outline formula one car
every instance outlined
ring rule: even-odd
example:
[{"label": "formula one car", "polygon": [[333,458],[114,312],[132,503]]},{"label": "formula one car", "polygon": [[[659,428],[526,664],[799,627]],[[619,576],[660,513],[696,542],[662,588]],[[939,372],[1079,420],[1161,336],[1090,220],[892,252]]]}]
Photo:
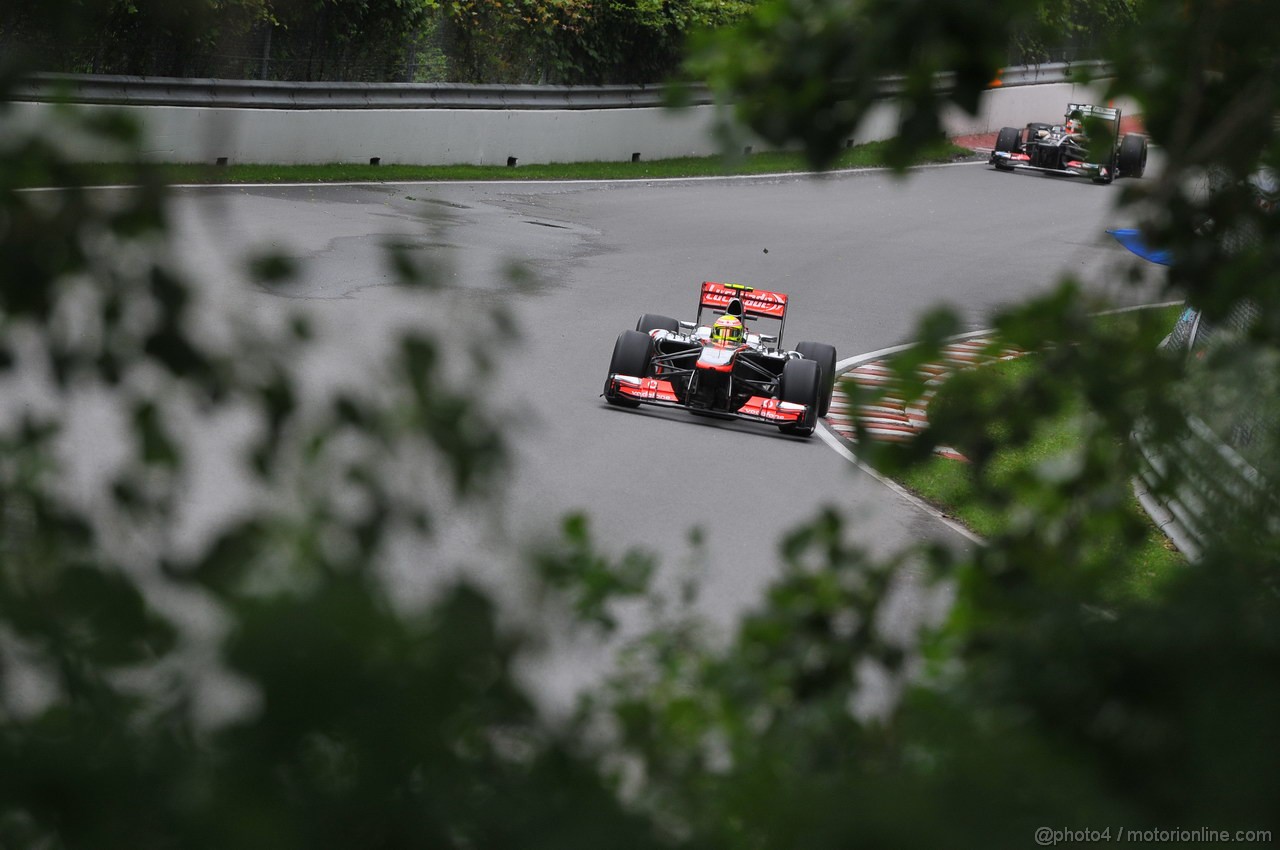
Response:
[{"label": "formula one car", "polygon": [[[783,433],[809,437],[830,406],[835,379],[836,351],[832,345],[801,341],[793,351],[780,348],[788,303],[788,295],[740,285],[703,281],[695,321],[688,322],[653,314],[642,314],[634,330],[623,331],[616,340],[602,396],[612,405],[634,407],[642,403],[681,408],[706,415],[753,420],[778,426]],[[776,319],[776,333],[757,332],[745,323]],[[723,314],[710,323],[702,323],[705,311]]]},{"label": "formula one car", "polygon": [[1121,111],[1115,108],[1085,104],[1067,104],[1064,124],[1029,123],[1024,130],[1007,126],[1000,130],[988,162],[997,169],[1006,171],[1025,170],[1090,178],[1096,183],[1108,184],[1118,177],[1142,177],[1148,160],[1146,136],[1136,133],[1119,134]]}]

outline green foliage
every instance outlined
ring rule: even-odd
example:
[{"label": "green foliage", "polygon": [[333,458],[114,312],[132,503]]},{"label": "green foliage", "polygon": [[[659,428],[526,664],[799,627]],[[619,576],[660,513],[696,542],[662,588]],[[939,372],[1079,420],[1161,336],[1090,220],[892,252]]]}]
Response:
[{"label": "green foliage", "polygon": [[690,33],[735,23],[754,6],[753,0],[359,0],[81,0],[74,15],[49,14],[59,5],[19,0],[0,9],[0,43],[23,48],[32,64],[47,71],[211,77],[398,82],[551,83],[573,84],[658,83],[677,74]]},{"label": "green foliage", "polygon": [[[138,137],[132,128],[67,112],[56,129],[10,138],[0,157],[0,337],[5,375],[0,450],[0,842],[5,848],[271,847],[649,847],[655,845],[646,820],[623,810],[596,767],[595,753],[545,720],[513,671],[522,636],[503,627],[488,593],[462,583],[416,605],[394,600],[381,575],[397,545],[428,553],[436,499],[455,502],[486,498],[506,467],[506,446],[482,401],[490,354],[408,332],[394,338],[354,384],[305,385],[296,368],[321,340],[304,314],[265,324],[215,297],[216,282],[188,280],[166,256],[167,215],[158,172],[139,166],[129,176],[134,189],[110,192],[85,189],[51,137],[80,135],[127,144]],[[203,462],[197,434],[246,422],[243,439],[215,463],[240,489],[236,510],[212,520],[206,534],[186,534]],[[432,298],[437,284],[401,250],[389,258],[406,297]],[[256,256],[247,265],[261,284],[283,285],[294,267],[282,257]],[[62,187],[56,194],[15,189],[31,173]],[[510,338],[509,318],[497,312],[478,318],[502,334]],[[571,575],[578,556],[570,551],[558,573]],[[568,545],[581,553],[587,540],[571,534]]]},{"label": "green foliage", "polygon": [[727,25],[741,18],[753,5],[745,0],[512,0],[451,0],[441,4],[446,36],[446,51],[451,63],[450,78],[468,82],[536,82],[572,84],[661,83],[678,69],[687,37],[695,31]]},{"label": "green foliage", "polygon": [[0,11],[0,41],[13,43],[26,57],[28,64],[47,71],[200,77],[245,78],[399,80],[419,47],[416,36],[425,28],[435,3],[428,0],[102,0],[80,0],[70,5],[76,12],[57,14],[65,5],[18,0]]},{"label": "green foliage", "polygon": [[616,565],[597,553],[589,531],[589,521],[584,515],[574,514],[563,520],[563,537],[556,548],[537,553],[534,558],[534,566],[548,587],[561,590],[571,603],[577,619],[584,623],[594,623],[611,632],[619,625],[612,611],[613,604],[620,599],[645,595],[649,589],[649,583],[655,564],[652,556],[637,552],[627,553]]},{"label": "green foliage", "polygon": [[[976,111],[979,97],[1003,62],[1011,28],[1035,8],[1013,0],[979,5],[968,0],[901,2],[894,0],[818,0],[766,0],[736,29],[714,33],[702,46],[693,63],[692,73],[723,92],[743,121],[774,145],[798,141],[815,167],[827,167],[881,97],[882,76],[899,76],[900,129],[892,163],[904,168],[913,153],[938,141],[941,134],[939,110],[953,104],[969,112]],[[945,71],[956,74],[954,86],[942,91],[933,84],[935,75]]]},{"label": "green foliage", "polygon": [[[31,60],[48,71],[310,80],[580,84],[655,83],[678,79],[689,41],[704,32],[726,29],[754,12],[754,0],[306,0],[77,0],[75,14],[59,15],[55,4],[16,0],[0,11],[0,41],[28,51]],[[1109,39],[1120,38],[1137,17],[1131,0],[1053,0],[1035,8],[1011,4],[987,11],[962,0],[950,3],[920,2],[906,10],[911,24],[892,37],[924,67],[946,61],[953,35],[966,47],[982,45],[982,66],[1038,62],[1053,58],[1094,58]],[[873,3],[829,3],[829,25],[879,28],[900,19],[895,9],[887,16]],[[863,50],[848,55],[809,53],[805,64],[846,77],[891,57],[867,57]],[[789,11],[776,2],[758,18],[762,33],[774,32],[780,46],[797,34],[784,20],[807,9],[802,3]],[[920,99],[915,132],[931,134],[926,90],[913,82],[913,100]],[[803,67],[794,69],[796,80],[809,72]]]},{"label": "green foliage", "polygon": [[[1276,4],[1149,0],[1137,33],[1112,45],[1110,95],[1137,98],[1165,167],[1119,195],[1156,245],[1173,250],[1168,289],[1215,319],[1251,303],[1258,319],[1195,365],[1155,353],[1151,335],[1098,327],[1078,287],[1068,284],[994,317],[1003,340],[1044,351],[1014,392],[976,392],[945,408],[920,446],[869,460],[911,467],[936,443],[963,444],[975,460],[983,497],[1011,517],[982,547],[874,556],[861,550],[849,519],[825,512],[781,542],[779,582],[730,635],[713,633],[682,607],[635,640],[616,676],[570,724],[545,718],[515,675],[529,646],[483,589],[462,584],[423,604],[395,604],[379,576],[399,544],[420,553],[435,520],[431,498],[481,499],[501,486],[505,448],[481,401],[488,359],[411,333],[396,338],[355,382],[306,390],[295,369],[317,337],[303,315],[267,327],[210,309],[208,286],[192,286],[165,257],[166,214],[158,175],[138,168],[135,190],[108,194],[76,187],[76,171],[45,138],[14,135],[0,152],[0,357],[6,376],[0,458],[0,845],[20,847],[651,847],[1028,847],[1037,828],[1218,828],[1280,831],[1273,790],[1280,767],[1280,609],[1274,478],[1259,479],[1265,499],[1208,503],[1211,533],[1200,560],[1147,595],[1116,593],[1138,539],[1121,507],[1136,460],[1127,440],[1136,429],[1166,447],[1186,435],[1187,375],[1211,388],[1222,369],[1270,379],[1280,341],[1279,218],[1259,206],[1246,180],[1259,165],[1279,166]],[[941,107],[973,108],[1014,29],[1057,6],[777,1],[766,5],[707,62],[771,140],[802,142],[815,163],[828,163],[871,106],[875,79],[903,74],[902,157],[932,138]],[[572,518],[538,566],[595,634],[644,583],[649,563],[597,555],[585,518]],[[228,468],[246,484],[242,509],[199,537],[181,533],[194,467],[190,430],[240,416],[252,424]],[[1028,445],[1048,415],[1082,411],[1069,456],[1007,477],[981,475],[998,463],[988,425],[1002,420],[1007,443]],[[925,317],[915,358],[930,356],[961,321],[945,310]],[[438,287],[404,254],[389,256],[407,297],[431,298]],[[58,133],[92,133],[115,145],[137,138],[124,124],[85,126],[72,115]],[[87,470],[66,447],[87,424],[107,451]],[[248,265],[277,286],[289,264],[259,256]],[[67,188],[56,195],[15,190],[32,173]],[[194,317],[222,320],[222,334],[190,334]],[[955,72],[956,87],[935,92],[932,73]],[[485,315],[486,327],[510,330],[507,316]]]},{"label": "green foliage", "polygon": [[[951,443],[952,448],[984,460],[979,464],[938,457],[913,467],[904,483],[983,536],[996,536],[1048,511],[1039,504],[1062,490],[1069,500],[1073,490],[1069,479],[1080,463],[1079,448],[1098,427],[1069,383],[1065,402],[1060,405],[1045,397],[1044,385],[1055,381],[1045,370],[1045,358],[1036,354],[1027,355],[960,372],[945,381],[929,404],[929,417],[957,440],[967,437],[973,443]],[[1169,575],[1186,568],[1186,562],[1141,511],[1136,498],[1126,492],[1130,483],[1123,466],[1117,470],[1116,499],[1124,506],[1115,508],[1124,518],[1115,528],[1142,534],[1141,543],[1096,527],[1080,537],[1084,545],[1099,550],[1086,556],[1089,561],[1104,556],[1108,563],[1108,593],[1152,594]],[[1152,315],[1127,313],[1097,319],[1117,323],[1114,332],[1154,348],[1176,316],[1168,308]],[[1039,415],[1027,416],[1023,406],[1032,406]],[[990,416],[992,410],[1008,411],[1010,415]],[[1117,440],[1123,451],[1128,439]]]},{"label": "green foliage", "polygon": [[344,0],[271,0],[271,28],[265,52],[269,57],[268,75],[281,79],[384,81],[409,81],[405,70],[414,66],[417,56],[423,49],[418,37],[428,28],[436,3],[432,0],[361,0],[355,3]]},{"label": "green foliage", "polygon": [[[1148,3],[1136,28],[1108,47],[1117,72],[1107,96],[1136,98],[1154,142],[1168,147],[1164,168],[1121,194],[1152,240],[1175,254],[1167,289],[1218,320],[1251,303],[1257,319],[1240,334],[1192,366],[1156,351],[1153,328],[1122,332],[1089,321],[1094,305],[1071,283],[993,318],[1003,342],[1042,352],[1012,387],[988,386],[963,378],[922,439],[902,450],[862,442],[862,457],[895,473],[925,463],[937,444],[962,446],[972,459],[977,498],[1006,519],[972,552],[929,551],[929,561],[956,595],[945,624],[918,643],[920,673],[887,719],[859,725],[845,715],[812,725],[805,744],[835,733],[839,763],[822,770],[792,741],[774,753],[795,775],[748,757],[714,770],[691,766],[670,784],[713,788],[701,808],[719,812],[718,824],[742,825],[741,846],[1025,846],[1037,825],[1095,828],[1122,822],[1150,826],[1186,822],[1275,830],[1276,815],[1265,791],[1280,769],[1280,747],[1265,716],[1276,707],[1276,572],[1280,559],[1275,476],[1258,478],[1262,499],[1213,499],[1202,507],[1213,531],[1196,566],[1176,572],[1148,594],[1123,592],[1141,540],[1139,524],[1124,508],[1139,457],[1129,438],[1140,429],[1150,444],[1168,448],[1186,437],[1189,394],[1234,422],[1247,386],[1269,394],[1255,409],[1271,410],[1269,367],[1278,351],[1276,221],[1246,179],[1280,154],[1273,116],[1280,111],[1273,32],[1280,13],[1269,4]],[[707,64],[750,123],[774,142],[800,142],[816,165],[825,164],[871,108],[870,81],[892,71],[906,73],[907,109],[897,141],[908,150],[942,104],[971,109],[1009,34],[1064,15],[1063,5],[983,10],[984,34],[964,26],[978,6],[933,4],[942,48],[908,46],[901,37],[923,18],[907,5],[778,2],[764,6],[744,27],[713,45]],[[1047,419],[1073,415],[1079,428],[1054,461],[1002,474],[1000,447],[1027,447],[1041,437]],[[910,394],[925,389],[918,368],[960,324],[946,312],[925,317],[915,333],[923,342],[895,364]],[[750,624],[732,646],[685,665],[697,670],[731,666],[752,683],[765,678]],[[711,720],[679,733],[685,741],[719,736],[717,747],[728,754],[769,741],[767,723],[742,734],[732,722]],[[1270,420],[1251,431],[1254,457],[1280,457]],[[792,669],[804,669],[803,629],[773,632],[776,645],[793,651]],[[741,790],[760,778],[789,796],[777,809]],[[955,90],[919,95],[927,73],[957,72]],[[716,681],[683,688],[685,701],[726,690]],[[858,694],[854,664],[844,664],[837,687]],[[1099,4],[1084,9],[1122,23],[1127,9]],[[891,597],[879,596],[863,615],[883,619]],[[1174,465],[1167,493],[1188,484]],[[787,609],[775,596],[763,609],[776,617]],[[718,836],[717,827],[698,820],[689,828]],[[637,752],[654,750],[637,736]]]},{"label": "green foliage", "polygon": [[1048,0],[1040,5],[1033,20],[1014,30],[1010,61],[1011,65],[1033,64],[1050,61],[1071,61],[1077,59],[1094,59],[1106,53],[1109,47],[1130,37],[1131,30],[1138,20],[1139,3],[1135,0]]},{"label": "green foliage", "polygon": [[90,73],[102,72],[183,76],[210,76],[201,58],[220,45],[230,44],[273,19],[270,0],[177,0],[80,0],[70,5],[16,0],[0,12],[0,37],[13,42],[27,62],[48,70]]}]

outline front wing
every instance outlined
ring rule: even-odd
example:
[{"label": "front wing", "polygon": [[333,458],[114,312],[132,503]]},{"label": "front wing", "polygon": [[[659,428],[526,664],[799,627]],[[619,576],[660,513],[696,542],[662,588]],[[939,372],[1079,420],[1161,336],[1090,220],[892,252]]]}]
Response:
[{"label": "front wing", "polygon": [[[608,378],[605,394],[653,405],[703,410],[694,408],[680,401],[670,381],[658,378],[629,376],[613,373]],[[810,406],[762,396],[753,396],[737,410],[708,410],[717,415],[728,416],[780,425],[791,423],[803,424],[809,415]]]},{"label": "front wing", "polygon": [[[1094,178],[1103,174],[1106,166],[1094,163],[1080,162],[1073,162],[1062,168],[1048,168],[1030,165],[1026,154],[1002,151],[993,151],[989,160],[989,164],[1006,170],[1029,171],[1062,175]],[[1001,164],[997,166],[997,159]]]}]

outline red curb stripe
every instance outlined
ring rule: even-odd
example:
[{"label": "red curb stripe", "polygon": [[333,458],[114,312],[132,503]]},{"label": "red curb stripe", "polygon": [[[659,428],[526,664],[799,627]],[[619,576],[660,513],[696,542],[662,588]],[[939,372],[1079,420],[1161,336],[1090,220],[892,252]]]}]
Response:
[{"label": "red curb stripe", "polygon": [[888,433],[906,436],[913,437],[918,433],[916,429],[904,424],[878,420],[865,420],[860,420],[860,424],[870,432],[875,433]]},{"label": "red curb stripe", "polygon": [[857,409],[857,414],[878,415],[883,415],[901,418],[905,418],[906,412],[905,408],[899,405],[894,406],[876,405],[860,405]]},{"label": "red curb stripe", "polygon": [[879,429],[874,427],[865,427],[862,432],[875,441],[889,442],[903,444],[911,442],[915,437],[913,433]]}]

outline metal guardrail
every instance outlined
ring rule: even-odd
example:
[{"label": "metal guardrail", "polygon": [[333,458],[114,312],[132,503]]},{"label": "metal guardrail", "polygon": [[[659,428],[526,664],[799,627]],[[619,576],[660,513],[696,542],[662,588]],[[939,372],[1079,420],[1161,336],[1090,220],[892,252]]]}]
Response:
[{"label": "metal guardrail", "polygon": [[996,79],[1001,86],[1010,87],[1051,84],[1074,81],[1078,78],[1098,79],[1110,76],[1112,72],[1110,64],[1099,60],[1047,63],[1003,68]]},{"label": "metal guardrail", "polygon": [[[1209,540],[1220,531],[1214,524],[1215,511],[1227,506],[1255,515],[1267,500],[1273,499],[1260,473],[1229,446],[1206,424],[1194,416],[1188,416],[1188,432],[1181,440],[1163,447],[1163,453],[1157,453],[1140,431],[1134,434],[1141,463],[1135,491],[1144,508],[1184,556],[1195,562]],[[1271,510],[1265,515],[1276,516]]]},{"label": "metal guardrail", "polygon": [[[1132,485],[1144,510],[1190,562],[1197,560],[1208,541],[1223,532],[1216,524],[1233,513],[1267,518],[1267,534],[1280,535],[1280,503],[1273,483],[1238,450],[1250,444],[1254,427],[1266,427],[1256,408],[1233,409],[1229,418],[1216,430],[1195,414],[1188,412],[1186,435],[1157,449],[1139,428],[1133,435],[1139,456],[1139,472]],[[1217,340],[1243,336],[1262,316],[1256,303],[1245,301],[1238,304],[1221,319],[1210,322],[1198,311],[1186,308],[1159,348],[1165,353],[1185,358],[1203,352]]]},{"label": "metal guardrail", "polygon": [[[579,110],[660,107],[668,104],[667,86],[599,86],[479,85],[448,83],[323,83],[56,74],[35,74],[14,87],[11,99],[20,101],[141,106],[165,106],[307,110],[340,109],[414,109]],[[1096,77],[1107,74],[1107,66],[1101,62],[1077,62],[1003,68],[997,82],[1005,87],[1069,82],[1081,73]],[[698,106],[714,102],[714,95],[703,85],[688,86],[684,102]],[[891,97],[902,90],[902,77],[882,78],[880,96]],[[943,90],[954,84],[951,75],[940,75],[937,85]]]},{"label": "metal guardrail", "polygon": [[[13,100],[140,106],[167,106],[311,110],[336,109],[608,109],[664,106],[666,91],[663,87],[635,86],[567,86],[382,83],[321,83],[113,76],[37,74],[14,87]],[[705,92],[693,92],[694,102],[711,102]]]}]

